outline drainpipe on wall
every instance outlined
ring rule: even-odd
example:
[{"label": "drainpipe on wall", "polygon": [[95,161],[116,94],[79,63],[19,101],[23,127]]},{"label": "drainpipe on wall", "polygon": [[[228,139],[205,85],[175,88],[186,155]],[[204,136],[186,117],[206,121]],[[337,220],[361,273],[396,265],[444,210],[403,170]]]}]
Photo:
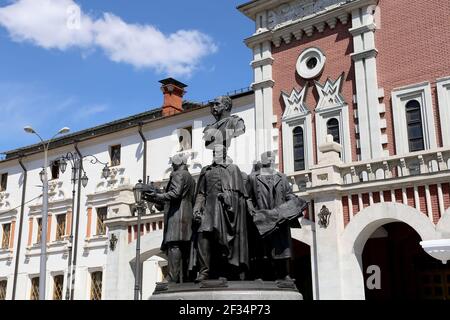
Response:
[{"label": "drainpipe on wall", "polygon": [[23,222],[24,215],[25,201],[27,181],[27,170],[24,165],[20,157],[19,163],[23,171],[24,176],[23,181],[22,193],[21,206],[20,215],[18,223],[19,223],[18,237],[16,254],[15,261],[14,273],[13,282],[12,296],[12,300],[15,300],[17,283],[18,271],[20,255],[21,242],[22,238],[22,234],[24,221]]},{"label": "drainpipe on wall", "polygon": [[143,180],[142,178],[143,183],[148,183],[147,178],[147,140],[144,135],[142,131],[142,129],[143,123],[140,123],[139,126],[139,134],[143,142],[144,147],[143,148]]},{"label": "drainpipe on wall", "polygon": [[74,301],[75,281],[76,268],[77,258],[78,239],[79,231],[80,209],[81,187],[81,180],[83,168],[83,157],[78,147],[75,143],[74,147],[80,160],[79,162],[78,175],[77,180],[78,178],[77,195],[76,217],[75,232],[73,246],[72,272],[72,276],[71,280],[72,284],[71,286],[70,299]]}]

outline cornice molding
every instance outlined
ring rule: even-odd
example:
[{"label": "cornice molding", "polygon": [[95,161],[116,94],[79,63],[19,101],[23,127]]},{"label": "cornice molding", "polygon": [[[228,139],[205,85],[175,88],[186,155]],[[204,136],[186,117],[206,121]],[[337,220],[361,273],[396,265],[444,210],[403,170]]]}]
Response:
[{"label": "cornice molding", "polygon": [[371,49],[352,54],[351,55],[352,59],[355,61],[357,61],[368,58],[373,58],[377,57],[378,53],[378,50],[374,49]]},{"label": "cornice molding", "polygon": [[267,65],[272,65],[274,61],[274,58],[270,57],[269,57],[262,59],[258,60],[254,60],[249,64],[254,68],[256,68]]},{"label": "cornice molding", "polygon": [[273,87],[275,83],[274,80],[270,79],[269,79],[254,83],[251,86],[253,90],[256,90],[264,88],[271,88]]},{"label": "cornice molding", "polygon": [[271,30],[267,29],[262,29],[267,31],[260,31],[244,41],[247,46],[251,48],[265,41],[270,41],[277,47],[283,42],[288,43],[294,38],[297,40],[301,40],[304,34],[309,37],[313,35],[315,31],[324,32],[326,25],[331,29],[335,28],[338,20],[345,25],[350,21],[349,16],[353,10],[366,6],[378,4],[378,0],[355,0],[348,3],[342,4],[338,7],[332,6],[329,11],[324,11],[305,19],[293,20],[278,28]]}]

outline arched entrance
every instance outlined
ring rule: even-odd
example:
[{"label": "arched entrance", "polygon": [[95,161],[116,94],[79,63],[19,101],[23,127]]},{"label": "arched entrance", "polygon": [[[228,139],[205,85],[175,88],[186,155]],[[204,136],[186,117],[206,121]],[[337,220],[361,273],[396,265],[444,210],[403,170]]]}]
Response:
[{"label": "arched entrance", "polygon": [[[367,268],[364,264],[363,259],[363,252],[367,242],[372,238],[386,236],[387,230],[381,228],[392,223],[399,223],[414,231],[416,238],[409,239],[410,244],[416,241],[416,244],[421,250],[419,242],[425,240],[439,239],[440,235],[436,230],[435,226],[428,217],[416,209],[399,203],[388,203],[384,202],[371,205],[358,213],[346,227],[340,240],[341,246],[340,260],[342,299],[366,299]],[[377,248],[373,250],[383,251]],[[406,232],[400,230],[399,233]],[[370,270],[371,274],[375,271]]]},{"label": "arched entrance", "polygon": [[392,222],[384,225],[375,230],[365,244],[362,255],[362,263],[365,286],[365,296],[367,300],[398,299],[450,299],[450,265],[445,265],[428,255],[421,247],[419,243],[421,239],[418,233],[406,223],[398,222]]}]

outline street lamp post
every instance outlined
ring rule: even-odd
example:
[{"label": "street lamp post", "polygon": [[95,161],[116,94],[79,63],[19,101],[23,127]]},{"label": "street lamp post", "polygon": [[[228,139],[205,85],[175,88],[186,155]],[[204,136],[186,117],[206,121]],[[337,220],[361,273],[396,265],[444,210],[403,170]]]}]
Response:
[{"label": "street lamp post", "polygon": [[134,296],[134,300],[140,300],[140,283],[141,279],[140,260],[140,249],[141,227],[141,218],[142,212],[145,208],[143,198],[144,185],[140,179],[133,189],[133,192],[136,204],[137,222],[137,233],[136,246],[135,269],[135,279]]},{"label": "street lamp post", "polygon": [[41,247],[40,264],[39,287],[39,300],[45,300],[46,280],[46,267],[47,231],[48,209],[48,177],[47,173],[48,161],[48,152],[49,146],[51,142],[57,135],[66,133],[70,131],[70,129],[66,127],[59,130],[51,139],[46,142],[42,138],[32,127],[28,126],[24,128],[25,132],[29,133],[34,134],[39,138],[43,147],[44,153],[44,162],[43,173],[41,170],[41,178],[43,185],[42,217],[41,224],[42,228],[41,235]]},{"label": "street lamp post", "polygon": [[[80,208],[81,186],[86,187],[89,180],[83,167],[83,160],[91,157],[90,163],[94,164],[99,163],[105,166],[102,171],[102,178],[107,179],[110,175],[110,170],[107,164],[100,161],[99,159],[92,155],[83,156],[75,144],[76,153],[69,152],[64,156],[58,158],[60,171],[63,173],[66,171],[68,162],[71,164],[71,181],[73,185],[72,194],[72,226],[71,226],[69,242],[68,267],[66,293],[66,300],[74,300],[74,291],[75,277],[78,236]],[[77,210],[76,217],[74,212],[75,202],[75,189],[78,183]],[[73,230],[75,224],[75,233]],[[75,242],[74,239],[74,233],[75,235]]]}]

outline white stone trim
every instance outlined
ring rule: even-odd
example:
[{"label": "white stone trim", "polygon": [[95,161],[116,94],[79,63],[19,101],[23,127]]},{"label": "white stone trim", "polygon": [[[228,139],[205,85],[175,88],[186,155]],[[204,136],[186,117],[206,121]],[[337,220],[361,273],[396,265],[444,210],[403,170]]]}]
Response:
[{"label": "white stone trim", "polygon": [[359,132],[361,144],[360,147],[360,159],[365,160],[382,157],[384,156],[381,133],[380,122],[380,105],[379,101],[381,89],[378,86],[376,59],[378,52],[375,47],[375,42],[374,33],[376,29],[372,13],[368,10],[370,3],[368,6],[356,8],[352,11],[352,26],[349,30],[353,36],[354,52],[351,56],[354,62],[355,68],[356,100],[358,111]]},{"label": "white stone trim", "polygon": [[306,170],[313,166],[313,152],[312,129],[312,116],[305,103],[307,86],[298,92],[294,87],[290,95],[282,92],[282,96],[285,106],[285,110],[282,117],[283,154],[283,162],[284,172],[288,174],[294,173],[293,139],[293,130],[297,127],[303,128],[305,169]]},{"label": "white stone trim", "polygon": [[393,117],[395,125],[394,128],[396,151],[397,155],[400,155],[409,153],[409,148],[407,130],[405,106],[407,102],[415,99],[421,104],[421,110],[424,139],[425,150],[433,149],[437,147],[432,98],[430,82],[426,82],[392,90],[392,103]]},{"label": "white stone trim", "polygon": [[[315,110],[316,114],[316,144],[319,146],[326,142],[327,130],[327,122],[333,118],[337,119],[339,123],[340,143],[342,147],[342,151],[341,158],[344,163],[348,163],[352,161],[350,134],[349,113],[348,107],[341,93],[341,87],[344,74],[343,74],[335,81],[328,79],[324,85],[323,85],[316,81],[315,84],[320,98],[317,106]],[[322,158],[322,155],[319,151],[317,155],[319,163]],[[330,104],[330,100],[334,100],[334,104]]]},{"label": "white stone trim", "polygon": [[439,105],[439,111],[441,128],[442,138],[443,147],[450,146],[450,77],[439,79],[437,81],[437,89]]},{"label": "white stone trim", "polygon": [[[298,58],[296,64],[296,70],[299,76],[305,79],[311,79],[317,77],[323,70],[325,65],[326,59],[325,54],[318,48],[312,47],[303,51]],[[307,62],[314,57],[317,61],[317,65],[312,69],[307,66]]]}]

